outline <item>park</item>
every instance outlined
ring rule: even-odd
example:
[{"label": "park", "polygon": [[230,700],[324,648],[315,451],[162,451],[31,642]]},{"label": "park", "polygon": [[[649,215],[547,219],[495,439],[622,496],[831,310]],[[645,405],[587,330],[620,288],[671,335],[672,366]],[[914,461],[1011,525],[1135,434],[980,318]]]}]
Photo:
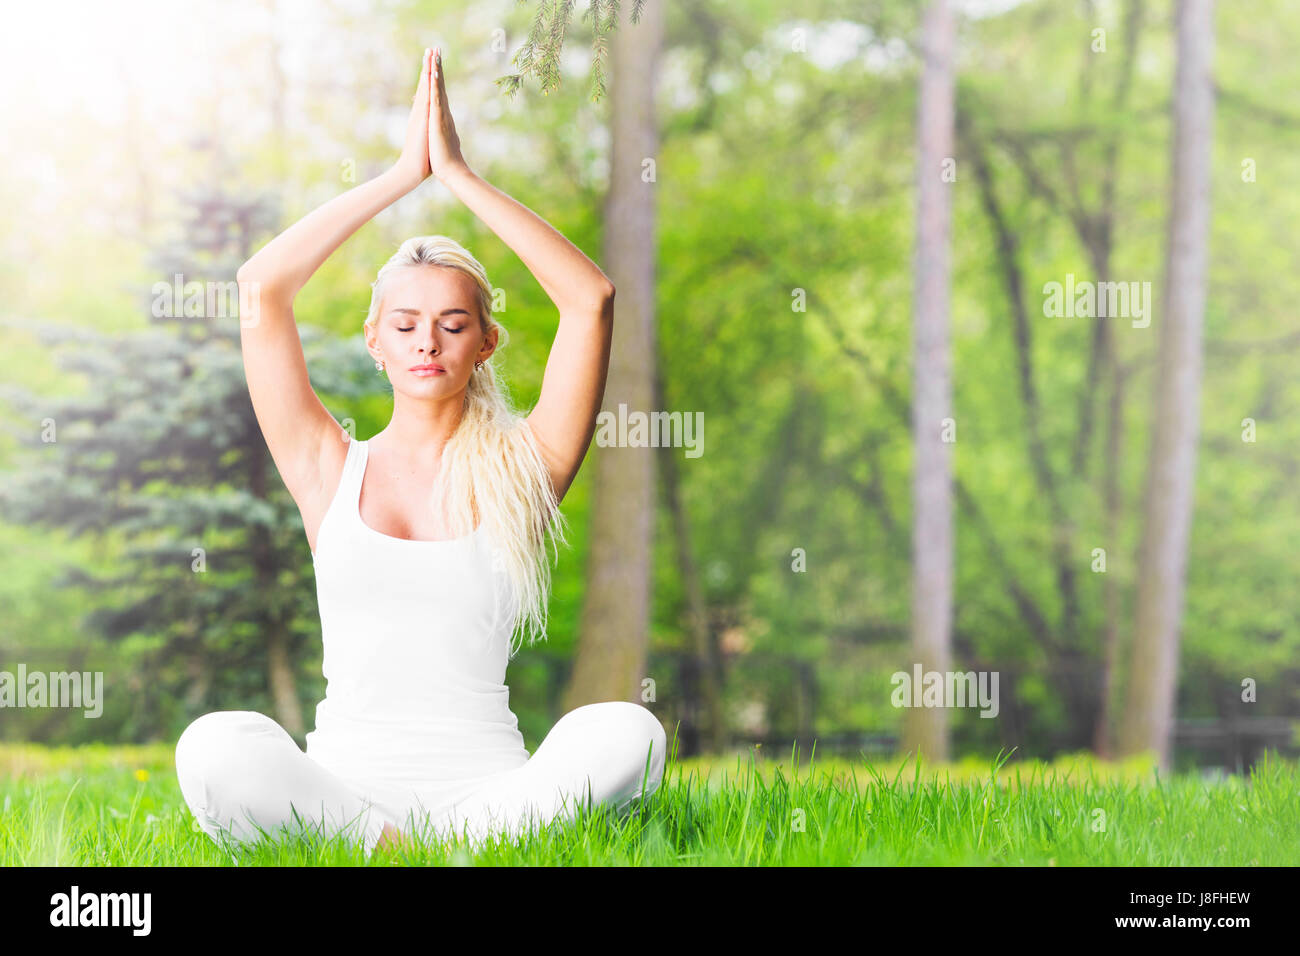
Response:
[{"label": "park", "polygon": [[[1144,868],[1232,867],[1256,875],[1300,861],[1300,528],[1295,225],[1300,213],[1295,4],[1192,0],[875,0],[857,5],[740,0],[464,4],[443,0],[339,5],[193,0],[183,14],[204,55],[177,51],[170,17],[140,3],[22,10],[2,62],[16,97],[5,112],[0,337],[10,367],[0,388],[0,866],[34,880],[55,866],[69,924],[95,896],[82,870],[179,867],[237,881],[246,867],[926,867],[990,895],[1017,876],[951,876],[966,867],[1018,871],[1047,908],[1049,869],[1106,868],[1122,904]],[[1258,896],[1207,899],[1215,919],[1260,904]],[[1184,918],[1153,897],[1128,901],[1134,915]],[[1215,885],[1169,880],[1169,891],[1236,891]]]}]

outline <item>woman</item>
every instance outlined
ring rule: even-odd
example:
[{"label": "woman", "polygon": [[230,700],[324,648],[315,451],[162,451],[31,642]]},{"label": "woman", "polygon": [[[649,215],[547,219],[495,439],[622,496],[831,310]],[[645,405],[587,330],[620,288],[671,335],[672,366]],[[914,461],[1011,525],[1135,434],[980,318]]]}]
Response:
[{"label": "woman", "polygon": [[[205,833],[251,841],[299,818],[325,833],[358,832],[367,851],[397,845],[418,829],[436,836],[518,835],[528,826],[572,818],[582,801],[622,808],[660,786],[667,740],[660,722],[640,704],[615,700],[580,707],[563,716],[530,758],[502,683],[517,630],[543,635],[549,584],[546,538],[564,540],[559,506],[590,444],[605,385],[612,329],[614,288],[602,271],[546,222],[472,173],[465,163],[449,109],[438,50],[427,50],[400,158],[390,170],[321,206],[268,244],[240,268],[242,354],[256,417],[281,475],[299,507],[313,555],[323,632],[326,691],[304,754],[282,727],[265,715],[244,711],[211,712],[190,724],[176,746],[181,792]],[[362,224],[433,174],[517,252],[559,309],[560,320],[537,405],[526,418],[511,412],[490,364],[502,331],[491,315],[491,287],[481,265],[454,241],[438,236],[409,239],[378,273],[364,329],[367,347],[394,387],[394,410],[389,426],[368,441],[352,440],[321,404],[310,385],[291,305],[298,291],[328,256]]]}]

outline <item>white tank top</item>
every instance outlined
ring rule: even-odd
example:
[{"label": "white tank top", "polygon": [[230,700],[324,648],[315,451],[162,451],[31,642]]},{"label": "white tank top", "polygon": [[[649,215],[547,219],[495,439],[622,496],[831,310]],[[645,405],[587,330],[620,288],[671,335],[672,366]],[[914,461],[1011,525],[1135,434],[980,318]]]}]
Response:
[{"label": "white tank top", "polygon": [[323,672],[327,682],[325,698],[317,705],[315,730],[307,735],[307,755],[346,779],[382,786],[436,790],[521,766],[529,756],[510,705],[505,679],[512,622],[511,587],[498,551],[484,524],[465,537],[437,542],[395,538],[371,529],[361,520],[359,502],[370,442],[351,440],[337,490],[318,531],[314,564],[323,640]]}]

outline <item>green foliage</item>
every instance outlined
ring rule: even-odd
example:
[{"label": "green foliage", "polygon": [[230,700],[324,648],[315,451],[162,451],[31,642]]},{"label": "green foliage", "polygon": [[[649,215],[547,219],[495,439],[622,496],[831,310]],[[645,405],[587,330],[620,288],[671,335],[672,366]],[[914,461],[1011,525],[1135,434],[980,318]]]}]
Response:
[{"label": "green foliage", "polygon": [[[276,475],[258,428],[243,376],[237,316],[225,312],[237,299],[220,300],[249,251],[252,233],[270,223],[266,204],[214,190],[193,190],[179,199],[184,241],[159,247],[153,265],[160,276],[180,276],[178,298],[168,280],[139,294],[149,324],[144,329],[102,332],[68,322],[11,320],[8,326],[29,332],[71,378],[84,376],[88,387],[80,394],[39,393],[13,385],[3,393],[14,412],[6,424],[22,450],[1,497],[7,520],[34,529],[113,539],[117,545],[108,570],[69,563],[50,586],[97,595],[79,634],[81,648],[109,650],[95,656],[105,674],[106,694],[114,704],[98,724],[69,717],[58,733],[64,740],[105,733],[138,738],[167,737],[203,709],[271,706],[266,693],[267,637],[272,628],[282,629],[300,663],[319,632],[300,514]],[[364,395],[364,354],[306,329],[302,337],[317,384],[325,393]]]},{"label": "green foliage", "polygon": [[[536,0],[537,7],[525,42],[512,60],[519,71],[499,78],[495,82],[507,96],[514,97],[529,74],[537,77],[544,96],[560,86],[560,59],[575,0]],[[590,21],[593,33],[592,44],[592,74],[590,100],[597,103],[606,96],[606,69],[608,54],[608,36],[617,26],[620,0],[591,0],[581,19]],[[635,0],[630,19],[632,24],[639,24],[645,0]]]},{"label": "green foliage", "polygon": [[[666,410],[705,414],[705,455],[676,461],[710,632],[726,649],[728,717],[737,733],[897,731],[888,676],[910,662],[911,289],[917,3],[808,3],[793,21],[788,4],[754,0],[669,6],[657,172],[655,304]],[[1121,646],[1130,630],[1167,212],[1171,3],[1149,2],[1136,33],[1127,27],[1128,6],[1031,1],[962,24],[957,108],[987,157],[989,179],[1016,246],[1029,348],[1017,349],[1013,305],[966,139],[959,143],[954,187],[952,329],[958,494],[954,666],[1002,673],[1000,719],[954,714],[956,752],[1068,753],[1091,745],[1111,583],[1119,586]],[[249,492],[255,436],[232,337],[182,338],[186,325],[144,322],[117,282],[163,276],[191,252],[170,236],[151,245],[170,256],[146,267],[137,245],[80,220],[80,206],[102,184],[68,181],[66,203],[48,213],[13,176],[2,182],[5,242],[29,253],[0,265],[7,313],[33,315],[90,376],[82,396],[33,333],[0,328],[12,361],[5,381],[40,396],[8,417],[21,452],[5,451],[29,501],[0,533],[0,650],[105,662],[123,709],[96,723],[24,728],[44,738],[164,736],[201,709],[268,706],[257,632],[266,605],[239,575],[253,526],[269,531],[306,703],[320,691],[315,608],[299,518],[271,470],[264,497]],[[1300,437],[1294,259],[1300,117],[1277,92],[1297,88],[1300,15],[1278,0],[1251,10],[1219,4],[1213,211],[1202,429],[1180,674],[1181,717],[1300,714],[1295,550],[1300,504],[1292,490]],[[360,328],[375,271],[406,236],[442,232],[467,244],[507,296],[505,367],[518,404],[534,402],[555,327],[554,309],[525,268],[477,219],[431,182],[356,234],[322,268],[295,303],[310,368],[320,392],[365,435],[382,428],[392,404],[360,347]],[[410,97],[408,69],[434,30],[450,32],[444,51],[481,42],[449,3],[399,5],[392,19],[327,20],[330,31],[368,31],[328,87],[294,90],[311,108],[291,114],[288,178],[272,176],[269,145],[250,141],[240,171],[280,200],[242,235],[252,245],[346,187],[339,160],[356,159],[360,182],[395,156],[381,121]],[[477,66],[483,101],[458,100],[467,157],[488,179],[539,212],[598,262],[608,157],[600,116],[580,90],[557,83],[569,4],[537,2],[515,77],[536,76],[549,96],[525,109],[504,108],[489,83],[504,59]],[[1110,377],[1089,388],[1090,322],[1042,315],[1045,282],[1096,277],[1079,227],[1098,212],[1108,143],[1116,136],[1112,276],[1152,284],[1157,308],[1151,328],[1112,325],[1125,387],[1119,405],[1119,529],[1109,531],[1104,481]],[[589,468],[564,501],[576,544],[556,567],[549,641],[511,663],[511,699],[531,744],[554,722],[553,671],[570,654],[584,587]],[[664,717],[690,719],[693,703],[674,666],[691,647],[673,521],[657,514],[652,665]],[[194,195],[195,223],[176,230],[211,252],[247,190],[204,168],[192,180],[222,183],[225,199]],[[1029,361],[1043,450],[1061,501],[1059,520],[1033,468],[1021,362]],[[145,666],[185,644],[204,648],[215,681],[196,704],[182,656]],[[228,94],[254,115],[266,105],[259,73],[245,62]],[[590,5],[594,76],[604,76],[610,5]],[[819,689],[810,727],[801,728],[793,675],[809,667]],[[69,221],[96,239],[92,256],[65,242]],[[63,447],[38,442],[39,420],[54,415]],[[1115,103],[1125,56],[1137,53],[1127,98]],[[187,571],[196,542],[209,548],[208,575]],[[87,584],[49,595],[61,567]],[[230,276],[239,254],[233,246],[210,274]],[[1259,683],[1257,704],[1240,701],[1243,678]],[[1107,549],[1107,572],[1091,571],[1093,548]],[[1108,33],[1106,53],[1089,49],[1097,26]],[[1093,401],[1092,433],[1082,436],[1084,400]],[[1242,442],[1242,419],[1256,421],[1257,441]],[[1062,591],[1062,564],[1075,578],[1072,599]],[[807,555],[807,572],[791,569],[796,547]],[[1257,180],[1242,180],[1243,159],[1255,161]]]}]

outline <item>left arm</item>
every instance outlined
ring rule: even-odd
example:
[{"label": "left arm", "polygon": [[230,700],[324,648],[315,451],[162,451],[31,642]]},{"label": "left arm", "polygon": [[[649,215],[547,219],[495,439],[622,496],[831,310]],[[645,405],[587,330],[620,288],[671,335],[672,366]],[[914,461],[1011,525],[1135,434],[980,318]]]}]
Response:
[{"label": "left arm", "polygon": [[526,419],[551,474],[557,500],[564,498],[590,445],[605,388],[612,339],[614,287],[610,280],[587,256],[539,216],[474,173],[462,157],[447,101],[439,50],[435,50],[429,127],[431,168],[434,175],[516,253],[559,310],[560,322],[547,362],[539,401]]}]

